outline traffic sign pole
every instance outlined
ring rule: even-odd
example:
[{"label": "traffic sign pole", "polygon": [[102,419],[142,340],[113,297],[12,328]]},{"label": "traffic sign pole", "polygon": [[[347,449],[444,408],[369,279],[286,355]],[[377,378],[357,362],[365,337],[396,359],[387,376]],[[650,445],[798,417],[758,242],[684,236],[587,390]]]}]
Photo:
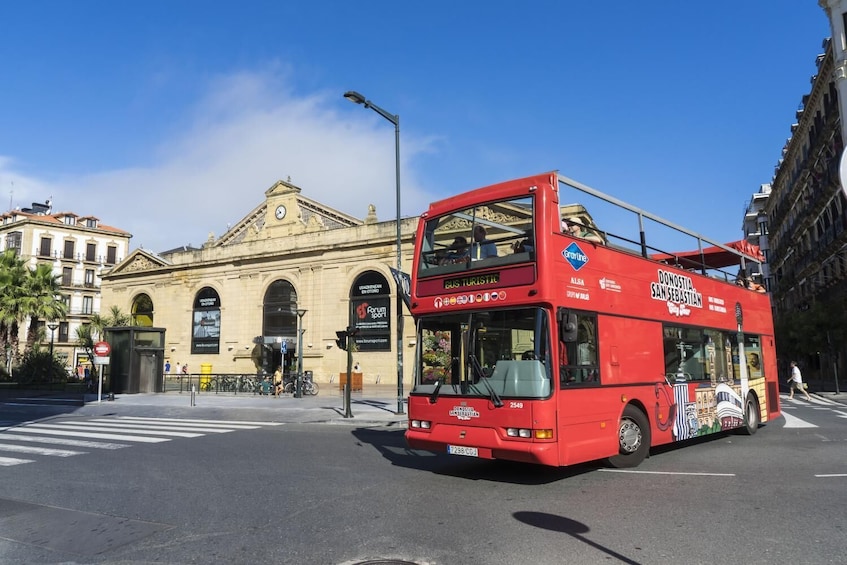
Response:
[{"label": "traffic sign pole", "polygon": [[111,351],[111,347],[109,343],[104,341],[100,341],[94,344],[94,351],[95,357],[94,361],[96,366],[99,366],[98,400],[98,403],[101,403],[102,399],[103,373],[103,366],[109,363],[109,356]]}]

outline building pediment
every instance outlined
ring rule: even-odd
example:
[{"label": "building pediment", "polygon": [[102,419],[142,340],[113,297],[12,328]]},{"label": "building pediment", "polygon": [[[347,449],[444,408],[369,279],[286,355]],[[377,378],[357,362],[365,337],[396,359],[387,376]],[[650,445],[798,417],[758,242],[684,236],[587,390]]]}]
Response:
[{"label": "building pediment", "polygon": [[170,262],[155,253],[140,248],[131,252],[125,259],[110,270],[109,273],[111,275],[157,269],[172,266]]},{"label": "building pediment", "polygon": [[300,188],[288,181],[279,180],[265,191],[265,201],[229,229],[211,245],[216,247],[233,245],[270,238],[283,237],[305,233],[356,226],[365,223],[360,219],[349,215],[311,199],[302,196]]}]

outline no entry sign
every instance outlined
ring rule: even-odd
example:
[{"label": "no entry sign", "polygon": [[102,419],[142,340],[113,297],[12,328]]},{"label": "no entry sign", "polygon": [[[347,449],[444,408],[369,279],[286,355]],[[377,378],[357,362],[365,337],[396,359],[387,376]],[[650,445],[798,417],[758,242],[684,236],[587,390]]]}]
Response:
[{"label": "no entry sign", "polygon": [[99,357],[109,357],[111,350],[110,344],[104,341],[99,341],[94,346],[94,354]]}]

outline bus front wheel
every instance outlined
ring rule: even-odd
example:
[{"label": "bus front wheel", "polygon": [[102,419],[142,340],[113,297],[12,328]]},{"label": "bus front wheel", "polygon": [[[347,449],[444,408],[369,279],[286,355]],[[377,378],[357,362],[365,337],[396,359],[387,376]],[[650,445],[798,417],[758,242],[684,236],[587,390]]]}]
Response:
[{"label": "bus front wheel", "polygon": [[758,402],[753,395],[748,395],[745,403],[744,412],[744,425],[741,429],[741,432],[746,435],[751,435],[755,434],[760,423],[760,415]]},{"label": "bus front wheel", "polygon": [[618,433],[619,447],[619,454],[608,459],[610,465],[616,468],[623,468],[634,467],[640,464],[648,454],[650,446],[650,434],[649,423],[644,413],[632,405],[627,405],[624,410],[619,425]]}]

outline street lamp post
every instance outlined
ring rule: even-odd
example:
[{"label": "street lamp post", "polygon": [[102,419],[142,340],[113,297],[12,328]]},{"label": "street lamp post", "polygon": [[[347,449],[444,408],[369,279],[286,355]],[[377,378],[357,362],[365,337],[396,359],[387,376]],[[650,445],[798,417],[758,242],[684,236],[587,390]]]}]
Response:
[{"label": "street lamp post", "polygon": [[297,309],[298,321],[299,321],[297,355],[297,370],[295,394],[295,398],[302,398],[302,384],[303,364],[302,339],[304,331],[302,324],[303,324],[302,320],[307,311],[306,309]]},{"label": "street lamp post", "polygon": [[48,374],[49,380],[52,384],[53,376],[53,361],[54,341],[54,337],[55,331],[58,327],[58,323],[54,322],[49,322],[47,325],[51,332],[50,353],[50,363],[49,370]]},{"label": "street lamp post", "polygon": [[[401,263],[401,218],[400,165],[400,119],[399,115],[389,113],[365,98],[362,94],[354,91],[348,91],[343,96],[356,104],[363,104],[365,108],[370,108],[390,122],[395,125],[395,163],[396,197],[396,268],[398,273],[402,272]],[[402,350],[403,332],[403,304],[400,285],[397,284],[396,315],[397,383],[397,415],[404,414],[403,391],[403,354]]]},{"label": "street lamp post", "polygon": [[54,322],[51,322],[47,324],[48,329],[50,329],[51,333],[50,356],[52,357],[53,355],[54,343],[54,335],[55,331],[58,327],[58,323]]}]

